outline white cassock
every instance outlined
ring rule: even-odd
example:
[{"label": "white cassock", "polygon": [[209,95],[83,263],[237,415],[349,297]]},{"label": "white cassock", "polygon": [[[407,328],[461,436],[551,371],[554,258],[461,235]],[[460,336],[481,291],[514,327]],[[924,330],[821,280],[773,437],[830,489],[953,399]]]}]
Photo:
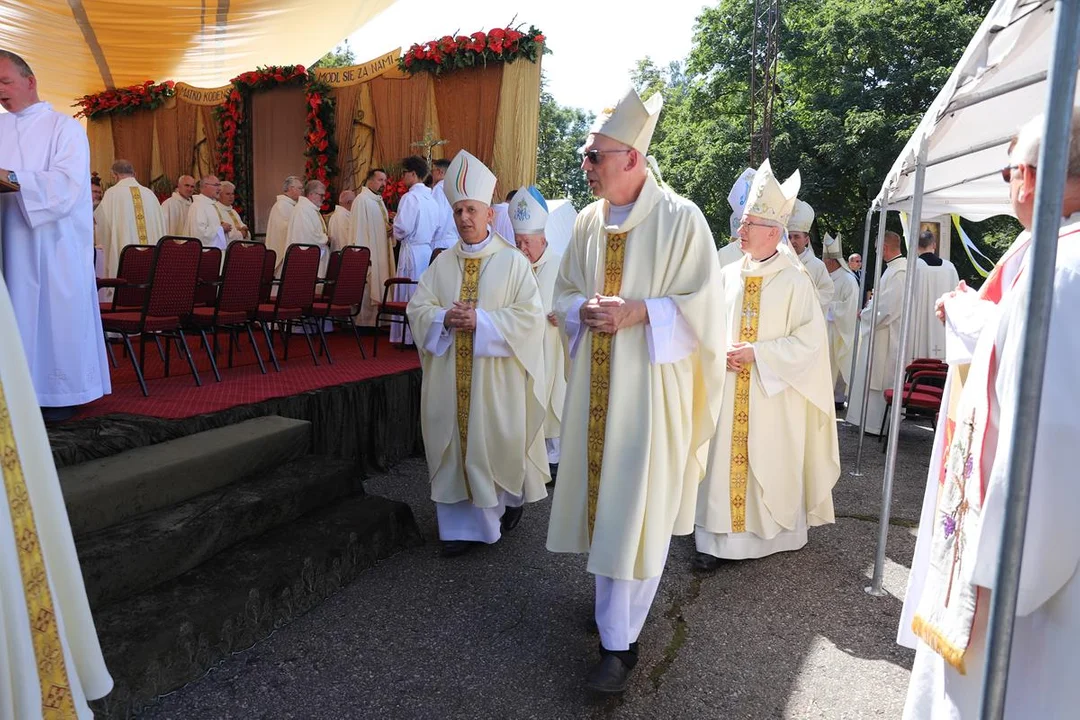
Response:
[{"label": "white cassock", "polygon": [[80,123],[68,115],[57,113],[46,103],[38,103],[20,112],[0,114],[0,167],[16,172],[22,190],[0,195],[0,244],[4,273],[39,403],[46,408],[83,405],[112,391],[98,301],[94,264],[93,213],[90,187],[88,139]]},{"label": "white cassock", "polygon": [[250,239],[250,230],[246,238],[241,229],[247,229],[246,225],[235,209],[216,200],[215,205],[221,221],[229,224],[232,228],[226,238],[228,243],[236,241]]},{"label": "white cassock", "polygon": [[125,246],[134,244],[141,245],[155,245],[166,232],[165,221],[155,194],[149,189],[142,186],[133,178],[124,178],[106,191],[94,215],[95,221],[95,244],[103,248],[105,277],[115,277],[120,253]]},{"label": "white cassock", "polygon": [[515,243],[515,234],[509,212],[509,204],[504,202],[495,204],[491,206],[494,212],[494,218],[491,227],[496,233],[503,237],[512,244]]},{"label": "white cassock", "polygon": [[[439,225],[433,243],[433,247],[446,249],[453,246],[459,238],[454,219],[453,210],[444,191],[444,180],[441,180],[432,187],[432,196],[439,208]],[[508,239],[513,243],[513,237]]]},{"label": "white cassock", "polygon": [[290,217],[298,201],[284,195],[278,195],[269,215],[265,240],[267,248],[276,252],[276,258],[275,275],[279,277],[284,259],[284,255],[288,244],[288,229]]},{"label": "white cassock", "polygon": [[378,306],[381,303],[386,279],[395,276],[396,266],[388,232],[388,217],[382,199],[365,186],[354,200],[351,214],[353,239],[352,244],[370,249],[370,262],[366,292],[367,299],[356,319],[358,325],[369,327],[374,326]]},{"label": "white cassock", "polygon": [[540,291],[545,319],[544,354],[548,389],[547,419],[545,421],[544,433],[549,463],[558,464],[560,459],[560,447],[561,425],[566,389],[567,351],[560,329],[548,322],[547,315],[553,312],[554,287],[558,276],[562,256],[548,246],[538,261],[532,265]]},{"label": "white cassock", "polygon": [[945,327],[936,316],[935,309],[936,301],[943,295],[957,289],[959,277],[954,265],[948,260],[940,259],[942,265],[929,265],[922,256],[917,261],[918,266],[915,291],[912,308],[912,333],[911,338],[912,348],[911,357],[945,359]]},{"label": "white cassock", "polygon": [[337,251],[353,244],[354,240],[352,214],[350,210],[338,204],[327,223],[327,232],[331,251]]},{"label": "white cassock", "polygon": [[189,210],[184,235],[199,239],[203,247],[216,247],[224,251],[227,244],[225,232],[222,225],[223,219],[216,200],[201,194],[195,194],[193,198],[193,203]]},{"label": "white cassock", "polygon": [[[0,507],[0,720],[35,720],[47,716],[43,710],[42,683],[47,683],[53,698],[66,698],[52,717],[89,719],[93,717],[86,701],[107,695],[114,685],[104,662],[89,605],[52,454],[4,283],[0,280],[0,333],[5,339],[0,345],[0,455],[5,461],[0,466],[0,492],[5,492],[6,504]],[[61,661],[42,669],[36,646]],[[45,578],[46,582],[27,583],[27,579]],[[39,623],[42,618],[53,618],[53,622]]]},{"label": "white cassock", "polygon": [[[948,420],[938,425],[911,573],[897,641],[916,650],[904,714],[908,720],[931,720],[978,717],[983,682],[990,593],[994,588],[1002,534],[1014,422],[1031,422],[1016,396],[1029,294],[1026,264],[1030,261],[1028,238],[1021,235],[986,283],[997,286],[998,293],[964,293],[945,304],[951,332],[947,342],[950,368],[968,365],[966,379]],[[1017,610],[1012,641],[1005,712],[1006,718],[1072,718],[1080,705],[1080,582],[1076,573],[1080,558],[1080,485],[1076,484],[1072,453],[1080,433],[1080,385],[1076,381],[1075,359],[1080,353],[1080,332],[1070,311],[1080,303],[1080,216],[1078,212],[1063,222],[1056,261],[1053,308],[1051,316]],[[948,480],[964,476],[965,513],[957,515]],[[950,372],[947,400],[959,382],[960,373]],[[945,654],[967,667],[964,675],[945,659]],[[954,430],[948,453],[944,450],[950,424]],[[952,596],[952,604],[943,609],[941,598]],[[966,413],[973,400],[982,411]],[[935,641],[942,654],[932,649],[927,640]],[[1001,296],[996,306],[989,295]],[[970,442],[962,441],[974,427]]]},{"label": "white cassock", "polygon": [[324,277],[328,261],[328,251],[329,241],[323,219],[318,207],[313,204],[305,195],[298,199],[294,209],[290,216],[287,232],[287,245],[304,243],[318,245],[320,249],[320,261],[318,273],[319,277]]},{"label": "white cassock", "polygon": [[875,291],[874,297],[863,310],[859,343],[859,355],[850,388],[846,421],[853,425],[860,425],[871,325],[876,334],[865,428],[867,434],[880,435],[886,407],[883,392],[894,386],[895,366],[899,347],[901,319],[907,270],[907,258],[901,254],[889,262],[881,277],[881,287]]},{"label": "white cassock", "polygon": [[741,261],[744,255],[741,246],[741,240],[735,239],[730,242],[718,250],[718,258],[721,268],[733,263]]},{"label": "white cassock", "polygon": [[183,236],[186,226],[188,212],[192,204],[192,200],[182,196],[175,190],[172,195],[161,204],[167,235],[178,236]]},{"label": "white cassock", "polygon": [[855,326],[859,310],[859,292],[858,283],[853,274],[843,266],[830,274],[835,292],[826,314],[833,382],[836,400],[843,403],[850,375]]},{"label": "white cassock", "polygon": [[[393,225],[393,235],[400,243],[397,272],[398,277],[419,280],[429,263],[435,234],[439,226],[439,211],[430,189],[420,183],[416,183],[401,197]],[[405,302],[411,298],[416,286],[400,285],[394,288],[394,301]],[[403,338],[401,324],[394,323],[391,329],[391,342],[412,343],[411,332],[407,332]]]},{"label": "white cassock", "polygon": [[794,254],[780,251],[770,259],[759,263],[748,257],[721,270],[730,342],[751,342],[756,358],[740,373],[729,372],[715,436],[711,444],[708,470],[698,492],[695,537],[697,551],[723,559],[740,560],[800,549],[807,541],[807,527],[835,522],[831,491],[839,476],[840,466],[830,367],[826,356],[827,332],[821,311],[814,303],[818,291]]},{"label": "white cassock", "polygon": [[834,287],[829,273],[822,260],[814,254],[812,247],[809,242],[803,252],[797,256],[802,261],[814,283],[822,312],[825,313],[834,296]]}]

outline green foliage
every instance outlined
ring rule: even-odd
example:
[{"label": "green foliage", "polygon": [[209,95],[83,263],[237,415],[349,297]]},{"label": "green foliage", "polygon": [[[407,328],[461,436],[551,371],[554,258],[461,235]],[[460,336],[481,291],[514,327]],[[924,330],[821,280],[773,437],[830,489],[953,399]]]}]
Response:
[{"label": "green foliage", "polygon": [[323,68],[349,67],[356,63],[356,59],[353,51],[349,45],[348,40],[345,40],[342,45],[337,46],[335,49],[327,53],[312,65],[310,69]]},{"label": "green foliage", "polygon": [[537,187],[546,199],[569,198],[578,211],[594,200],[580,166],[581,160],[577,150],[584,145],[594,116],[583,109],[560,106],[546,88],[546,82],[542,77],[537,156]]}]

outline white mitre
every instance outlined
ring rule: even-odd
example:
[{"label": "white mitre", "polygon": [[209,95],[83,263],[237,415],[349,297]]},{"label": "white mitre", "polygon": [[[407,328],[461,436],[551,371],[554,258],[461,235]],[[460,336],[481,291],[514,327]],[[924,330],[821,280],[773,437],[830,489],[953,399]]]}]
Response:
[{"label": "white mitre", "polygon": [[734,183],[728,195],[728,201],[733,211],[730,217],[730,233],[732,237],[737,237],[738,231],[745,206],[756,171],[747,167]]},{"label": "white mitre", "polygon": [[510,220],[515,234],[538,235],[544,233],[548,214],[547,204],[539,190],[534,186],[526,187],[522,186],[509,200],[509,210]]},{"label": "white mitre", "polygon": [[830,234],[826,233],[823,240],[823,259],[831,259],[843,262],[844,258],[840,233],[834,239]]},{"label": "white mitre", "polygon": [[790,232],[796,232],[809,233],[815,217],[815,212],[812,206],[805,202],[797,199],[793,210],[787,224],[787,230]]},{"label": "white mitre", "polygon": [[601,134],[632,147],[643,155],[647,155],[652,136],[656,126],[663,103],[662,95],[658,92],[654,93],[647,102],[643,102],[638,94],[633,88],[629,88],[625,96],[613,107],[605,108],[597,118],[590,130],[590,134]]},{"label": "white mitre", "polygon": [[742,218],[753,216],[776,222],[781,226],[785,226],[792,212],[801,184],[801,177],[798,169],[782,184],[778,183],[772,171],[770,161],[766,159],[757,171],[753,179]]},{"label": "white mitre", "polygon": [[497,181],[495,176],[477,157],[462,149],[447,168],[443,189],[451,206],[463,200],[472,200],[490,206]]}]

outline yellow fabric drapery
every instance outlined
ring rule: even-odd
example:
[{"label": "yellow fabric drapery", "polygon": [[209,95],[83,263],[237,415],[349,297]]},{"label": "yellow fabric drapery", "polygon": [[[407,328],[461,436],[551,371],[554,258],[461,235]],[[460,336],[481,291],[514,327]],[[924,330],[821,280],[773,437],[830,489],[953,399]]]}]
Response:
[{"label": "yellow fabric drapery", "polygon": [[219,129],[218,123],[214,115],[212,107],[204,106],[200,108],[206,143],[206,153],[209,160],[208,166],[211,172],[215,172],[218,165],[219,153],[218,141]]},{"label": "yellow fabric drapery", "polygon": [[362,88],[365,84],[358,84],[334,88],[331,95],[335,103],[335,137],[338,150],[339,179],[337,183],[340,189],[354,189],[353,177],[354,173],[354,157],[347,151],[353,146],[354,126]]},{"label": "yellow fabric drapery", "polygon": [[[180,162],[180,173],[198,174],[195,167],[195,150],[199,118],[199,106],[177,99],[177,135],[176,140]],[[172,178],[174,184],[176,179]]]},{"label": "yellow fabric drapery", "polygon": [[434,79],[434,94],[439,120],[439,129],[447,143],[442,147],[446,157],[454,157],[462,149],[469,151],[488,167],[492,165],[495,134],[503,74],[503,63],[486,67],[462,69]]},{"label": "yellow fabric drapery", "polygon": [[495,195],[500,198],[522,186],[533,185],[536,180],[536,158],[535,149],[538,143],[541,63],[539,57],[536,63],[520,60],[506,64],[503,70],[497,121],[495,130],[492,168],[498,179]]}]

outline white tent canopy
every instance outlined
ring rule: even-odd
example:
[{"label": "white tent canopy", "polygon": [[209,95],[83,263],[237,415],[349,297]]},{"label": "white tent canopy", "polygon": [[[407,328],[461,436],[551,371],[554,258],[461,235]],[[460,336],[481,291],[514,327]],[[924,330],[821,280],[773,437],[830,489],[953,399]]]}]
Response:
[{"label": "white tent canopy", "polygon": [[936,97],[886,178],[881,194],[890,188],[888,209],[911,213],[916,153],[922,138],[926,137],[928,153],[922,217],[928,217],[956,213],[974,221],[1012,212],[1007,188],[998,171],[1007,165],[1006,148],[1019,126],[1044,110],[1047,91],[1046,76],[1052,44],[1054,0],[998,0],[985,18],[941,92]]}]

